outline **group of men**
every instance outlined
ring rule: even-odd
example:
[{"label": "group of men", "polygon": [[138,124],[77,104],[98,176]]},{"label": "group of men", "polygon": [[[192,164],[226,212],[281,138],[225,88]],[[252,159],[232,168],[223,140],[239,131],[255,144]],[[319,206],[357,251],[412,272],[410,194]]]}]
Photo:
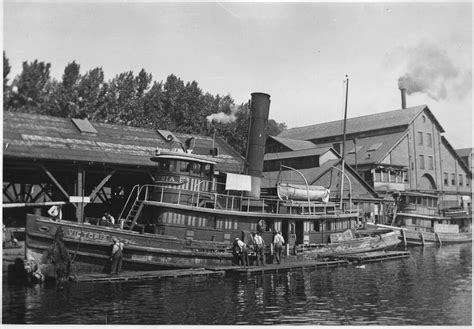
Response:
[{"label": "group of men", "polygon": [[[249,249],[246,243],[239,239],[240,238],[235,238],[234,245],[233,244],[234,263],[238,265],[247,266],[250,264],[249,257]],[[263,238],[259,232],[257,232],[252,234],[252,238],[256,257],[256,264],[258,267],[261,263],[264,266],[266,262],[265,257],[265,242]],[[273,237],[274,253],[275,260],[279,265],[281,262],[281,257],[283,246],[285,241],[279,230]]]}]

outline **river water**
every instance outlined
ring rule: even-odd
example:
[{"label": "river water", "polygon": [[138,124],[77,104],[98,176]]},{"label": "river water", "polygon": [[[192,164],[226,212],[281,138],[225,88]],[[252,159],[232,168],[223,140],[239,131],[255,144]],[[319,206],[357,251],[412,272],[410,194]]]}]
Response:
[{"label": "river water", "polygon": [[310,270],[296,270],[291,272],[241,277],[193,278],[178,278],[153,281],[113,283],[68,283],[61,287],[53,284],[28,286],[7,284],[3,279],[2,312],[2,324],[92,324],[215,325],[264,325],[268,324],[311,325],[472,325],[472,243],[440,247],[410,248],[410,258],[367,264],[363,267],[350,266],[337,268]]}]

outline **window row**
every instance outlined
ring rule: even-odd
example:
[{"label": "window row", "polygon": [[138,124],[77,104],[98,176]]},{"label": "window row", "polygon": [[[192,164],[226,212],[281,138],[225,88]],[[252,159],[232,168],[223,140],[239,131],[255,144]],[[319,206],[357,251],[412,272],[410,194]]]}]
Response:
[{"label": "window row", "polygon": [[424,133],[420,131],[418,131],[418,138],[417,136],[418,145],[423,146],[421,145],[425,145],[429,147],[432,147],[433,143],[432,138],[432,134],[430,133]]},{"label": "window row", "polygon": [[408,182],[408,176],[406,171],[387,171],[383,169],[375,169],[373,175],[373,181],[376,182],[383,182],[400,183],[404,183]]},{"label": "window row", "polygon": [[[444,186],[454,186],[458,185],[460,186],[464,186],[464,176],[463,174],[458,174],[457,176],[458,178],[456,182],[456,174],[454,173],[448,174],[450,173],[445,172],[443,173],[444,179]],[[467,186],[469,186],[469,181],[470,180],[466,179],[465,184]]]},{"label": "window row", "polygon": [[189,173],[196,175],[207,177],[211,170],[211,164],[203,164],[195,162],[174,160],[165,159],[167,160],[161,160],[157,161],[157,167],[159,172]]}]

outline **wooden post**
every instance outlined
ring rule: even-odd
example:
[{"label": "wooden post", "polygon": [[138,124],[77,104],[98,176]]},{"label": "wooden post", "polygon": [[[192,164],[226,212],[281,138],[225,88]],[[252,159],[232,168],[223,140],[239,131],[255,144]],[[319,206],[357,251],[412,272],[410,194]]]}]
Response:
[{"label": "wooden post", "polygon": [[435,232],[435,235],[438,241],[440,248],[442,246],[442,242],[439,236],[439,233],[437,232]]},{"label": "wooden post", "polygon": [[425,242],[423,232],[420,232],[420,235],[422,246],[426,245],[425,244]]},{"label": "wooden post", "polygon": [[[78,167],[77,176],[77,185],[76,195],[79,196],[84,197],[84,191],[85,173],[84,169],[82,167]],[[84,212],[84,203],[78,203],[76,206],[76,216],[78,224],[83,222]]]},{"label": "wooden post", "polygon": [[407,242],[405,233],[403,229],[401,229],[402,236],[404,245],[404,250],[407,250]]}]

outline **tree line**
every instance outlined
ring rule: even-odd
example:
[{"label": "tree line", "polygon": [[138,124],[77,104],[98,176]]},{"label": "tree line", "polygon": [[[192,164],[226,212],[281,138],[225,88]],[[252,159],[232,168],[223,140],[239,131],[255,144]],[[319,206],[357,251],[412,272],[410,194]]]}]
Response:
[{"label": "tree line", "polygon": [[[221,96],[203,92],[196,81],[186,82],[173,74],[168,75],[165,82],[154,81],[152,75],[143,69],[135,75],[133,71],[123,72],[106,82],[103,70],[100,66],[81,74],[79,63],[73,61],[65,67],[61,80],[50,77],[51,64],[35,60],[31,62],[23,62],[21,73],[9,82],[11,67],[4,51],[3,56],[3,111],[15,111],[73,118],[87,119],[91,121],[154,129],[164,129],[176,132],[194,134],[205,134],[208,130],[208,118],[214,118],[213,125],[217,135],[222,138],[241,154],[245,155],[249,116],[248,104],[236,104],[230,95]],[[286,128],[286,124],[270,119],[267,132],[270,135],[276,135]]]}]

